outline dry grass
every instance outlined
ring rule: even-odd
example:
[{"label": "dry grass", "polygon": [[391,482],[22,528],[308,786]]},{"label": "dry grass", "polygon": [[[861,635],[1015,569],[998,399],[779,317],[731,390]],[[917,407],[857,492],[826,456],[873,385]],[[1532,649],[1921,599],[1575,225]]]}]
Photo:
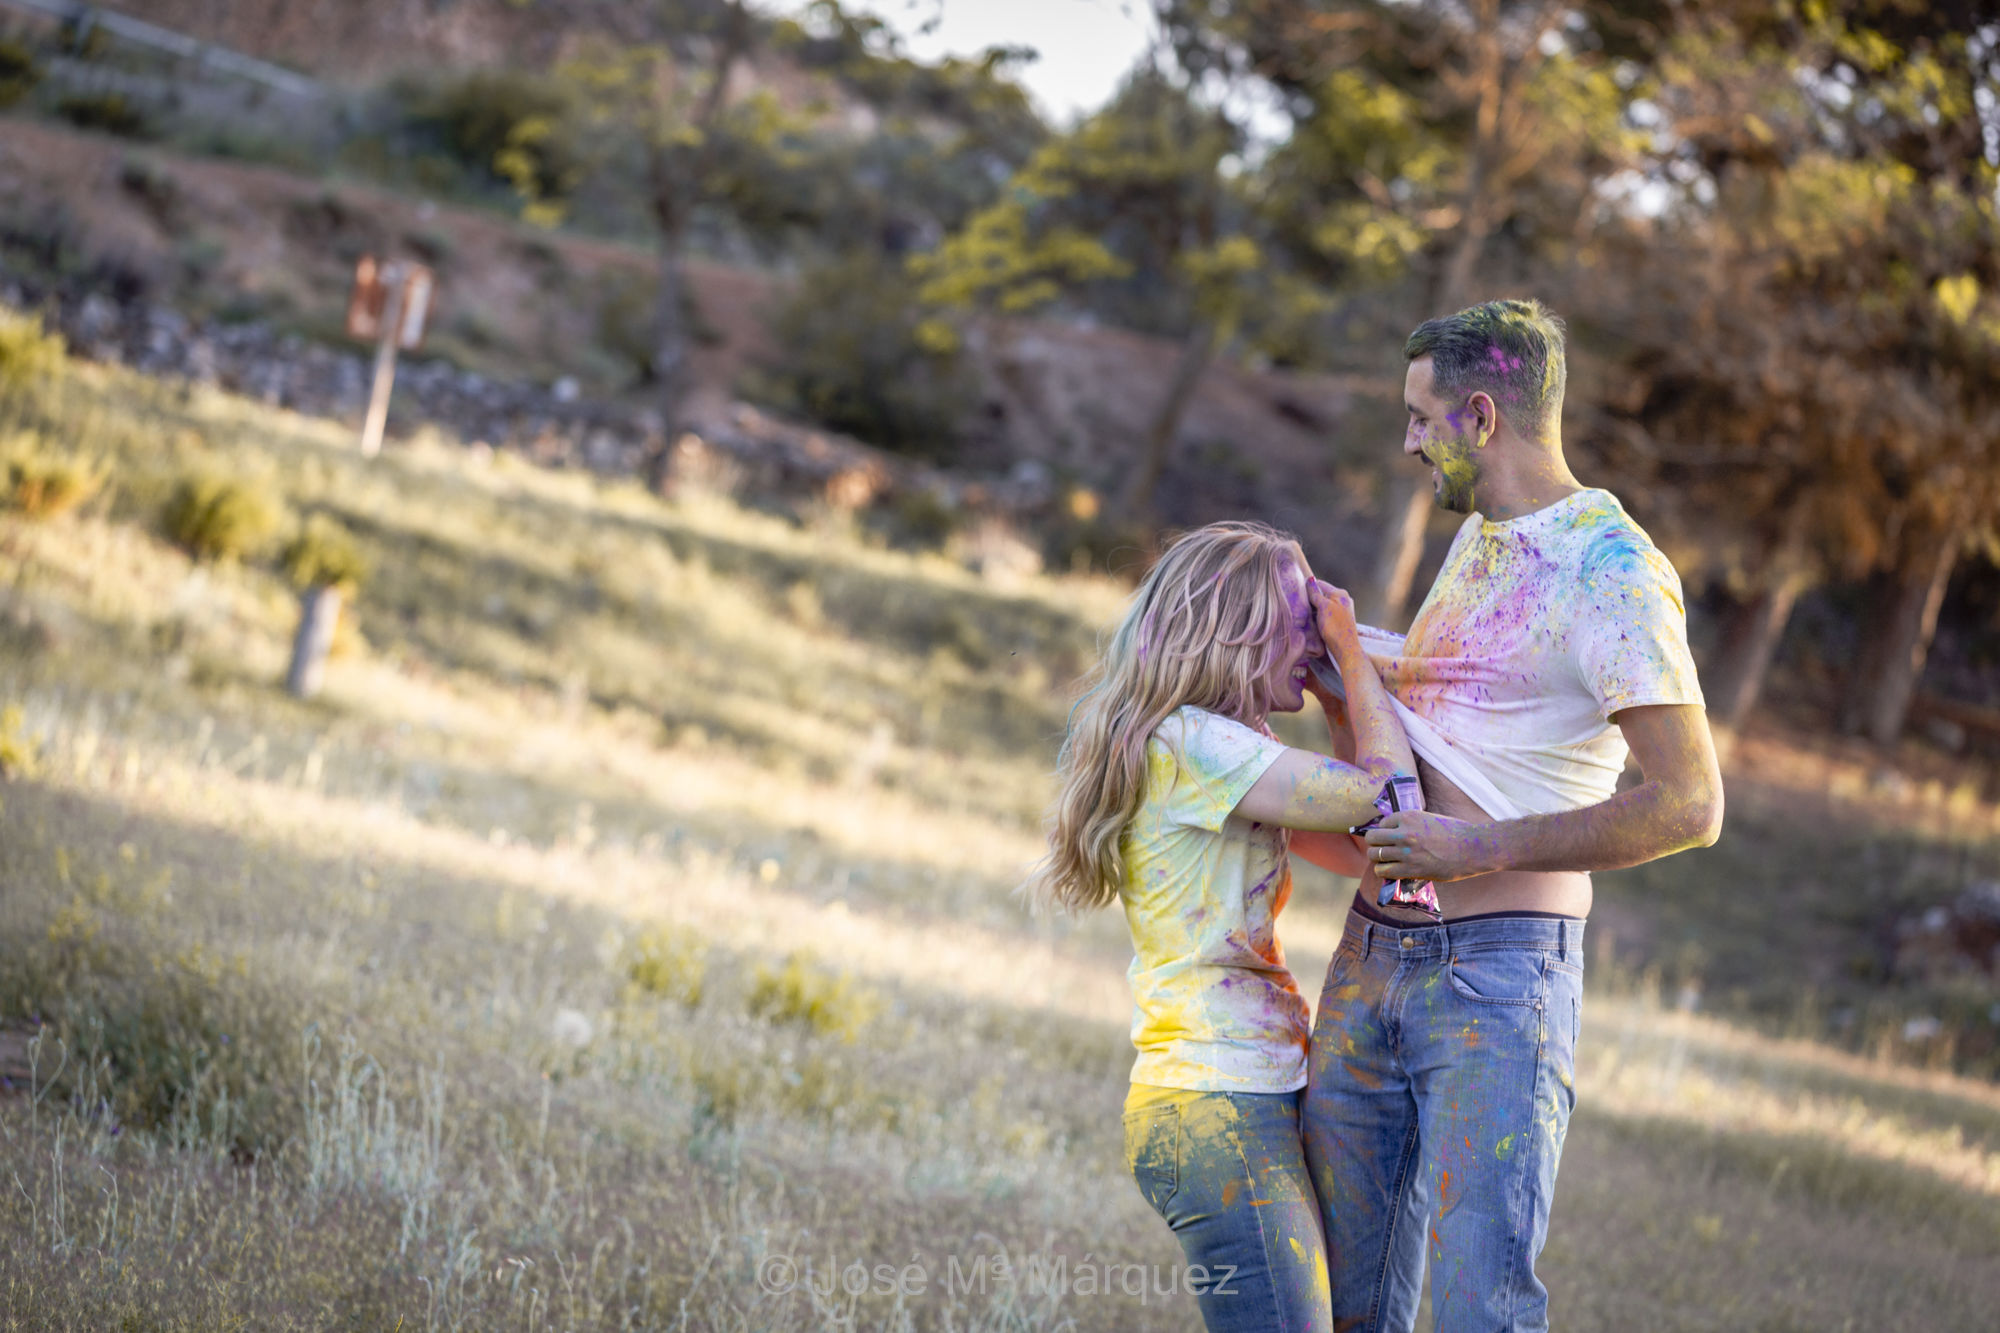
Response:
[{"label": "dry grass", "polygon": [[[1114,586],[1062,579],[1001,590],[941,559],[878,550],[833,524],[798,527],[700,500],[676,504],[423,441],[364,466],[339,428],[80,367],[0,408],[0,431],[63,422],[114,464],[115,492],[55,523],[0,517],[0,702],[20,707],[7,738],[35,767],[0,790],[0,1069],[23,1086],[0,1101],[3,1328],[1192,1328],[1189,1302],[1078,1292],[1083,1263],[1168,1265],[1178,1251],[1120,1172],[1117,1109],[1129,1060],[1120,922],[1032,922],[1008,895],[1029,860],[1066,681],[1119,601]],[[1764,1036],[1663,1008],[1631,982],[1589,1009],[1575,1121],[1546,1269],[1564,1324],[1600,1329],[1982,1328],[2000,1299],[2000,1101],[1989,1085]],[[200,466],[263,479],[293,511],[339,520],[372,573],[357,603],[361,633],[309,706],[276,689],[297,604],[276,564],[197,565],[151,529],[174,480]],[[1311,878],[1287,918],[1286,945],[1310,986],[1338,930],[1338,885]],[[997,1281],[993,1254],[1069,1265],[1068,1296]],[[809,1261],[825,1295],[765,1292],[759,1265]],[[825,1286],[827,1261],[871,1269],[860,1297]],[[872,1271],[916,1264],[926,1289],[898,1296]],[[974,1271],[986,1256],[985,1290],[950,1289]]]}]

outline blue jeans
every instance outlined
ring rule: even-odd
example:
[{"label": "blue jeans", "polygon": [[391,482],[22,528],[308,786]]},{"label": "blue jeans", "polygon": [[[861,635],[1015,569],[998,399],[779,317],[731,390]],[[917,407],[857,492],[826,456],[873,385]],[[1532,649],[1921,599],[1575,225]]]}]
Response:
[{"label": "blue jeans", "polygon": [[1547,1291],[1533,1270],[1545,1240],[1559,1158],[1574,1100],[1574,1053],[1580,1022],[1583,921],[1569,918],[1502,917],[1399,928],[1351,912],[1317,1011],[1303,1114],[1305,1150],[1323,1214],[1332,1278],[1332,1320],[1343,1333],[1403,1333],[1413,1329],[1428,1257],[1437,1330],[1547,1330]]},{"label": "blue jeans", "polygon": [[1300,1142],[1299,1094],[1204,1093],[1134,1085],[1125,1107],[1124,1131],[1127,1166],[1149,1203],[1175,1231],[1187,1259],[1186,1286],[1195,1291],[1206,1328],[1213,1333],[1331,1333],[1327,1268],[1319,1213]]}]

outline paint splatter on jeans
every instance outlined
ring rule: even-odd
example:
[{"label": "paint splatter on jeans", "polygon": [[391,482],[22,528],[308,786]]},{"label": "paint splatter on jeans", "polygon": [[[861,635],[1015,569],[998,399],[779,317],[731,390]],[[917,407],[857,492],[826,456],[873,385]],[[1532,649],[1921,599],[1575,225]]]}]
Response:
[{"label": "paint splatter on jeans", "polygon": [[1305,1149],[1322,1210],[1331,1272],[1333,1325],[1344,1333],[1406,1333],[1414,1324],[1428,1259],[1437,1330],[1547,1330],[1547,1291],[1533,1270],[1543,1247],[1560,1154],[1574,1100],[1574,1053],[1580,1021],[1583,921],[1567,918],[1502,917],[1397,929],[1350,912],[1344,937],[1333,958],[1316,1018],[1303,1114]]},{"label": "paint splatter on jeans", "polygon": [[1331,1333],[1328,1275],[1319,1214],[1300,1142],[1299,1107],[1302,1093],[1270,1094],[1200,1092],[1133,1085],[1123,1118],[1127,1166],[1148,1201],[1180,1239],[1206,1328],[1217,1333]]}]

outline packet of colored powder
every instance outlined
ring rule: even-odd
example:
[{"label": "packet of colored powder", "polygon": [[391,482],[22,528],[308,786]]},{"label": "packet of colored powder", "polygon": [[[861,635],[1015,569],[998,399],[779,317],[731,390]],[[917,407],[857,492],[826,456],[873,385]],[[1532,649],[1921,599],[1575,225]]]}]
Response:
[{"label": "packet of colored powder", "polygon": [[[1378,905],[1416,908],[1441,918],[1441,909],[1433,880],[1398,879],[1382,882],[1378,896]],[[1424,809],[1421,788],[1415,776],[1397,775],[1388,780],[1374,802],[1379,816],[1355,830],[1361,831],[1374,826],[1384,817],[1400,811]]]}]

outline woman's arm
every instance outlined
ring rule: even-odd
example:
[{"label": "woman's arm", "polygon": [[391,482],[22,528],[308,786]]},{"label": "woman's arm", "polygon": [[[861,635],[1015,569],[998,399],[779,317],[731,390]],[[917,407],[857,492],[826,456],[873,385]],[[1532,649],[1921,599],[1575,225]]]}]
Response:
[{"label": "woman's arm", "polygon": [[1346,715],[1354,737],[1354,764],[1375,778],[1376,791],[1393,775],[1417,773],[1415,758],[1380,677],[1361,644],[1350,597],[1343,591],[1316,580],[1312,590],[1319,609],[1321,634],[1340,671],[1347,694]]},{"label": "woman's arm", "polygon": [[1290,834],[1289,849],[1291,853],[1336,875],[1357,880],[1368,871],[1366,845],[1356,837],[1343,832],[1293,829]]},{"label": "woman's arm", "polygon": [[1339,667],[1348,693],[1347,715],[1354,732],[1355,762],[1348,763],[1301,749],[1288,749],[1248,791],[1234,812],[1250,820],[1295,829],[1341,833],[1376,816],[1374,799],[1390,776],[1415,773],[1415,762],[1380,679],[1361,646],[1348,597],[1343,591],[1315,582],[1313,594],[1319,613],[1321,635]]}]

